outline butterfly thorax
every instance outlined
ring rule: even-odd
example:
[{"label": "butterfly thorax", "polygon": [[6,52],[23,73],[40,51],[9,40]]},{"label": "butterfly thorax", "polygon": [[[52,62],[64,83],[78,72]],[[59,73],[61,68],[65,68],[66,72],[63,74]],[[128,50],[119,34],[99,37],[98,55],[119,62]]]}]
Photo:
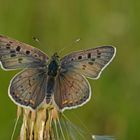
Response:
[{"label": "butterfly thorax", "polygon": [[48,76],[50,76],[55,77],[57,74],[59,67],[59,58],[56,52],[51,58],[50,62],[48,66]]}]

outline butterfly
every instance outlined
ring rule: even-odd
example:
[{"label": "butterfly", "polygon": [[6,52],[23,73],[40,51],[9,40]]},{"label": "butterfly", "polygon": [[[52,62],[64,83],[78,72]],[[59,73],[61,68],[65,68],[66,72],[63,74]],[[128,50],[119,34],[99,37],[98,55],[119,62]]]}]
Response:
[{"label": "butterfly", "polygon": [[68,109],[75,108],[81,106],[89,101],[91,94],[91,88],[87,79],[85,78],[98,79],[101,73],[106,66],[111,62],[114,57],[116,52],[116,48],[111,46],[103,46],[75,52],[73,52],[61,58],[59,57],[57,53],[54,53],[50,59],[45,53],[40,50],[24,43],[18,41],[2,35],[0,35],[0,62],[1,66],[4,70],[8,70],[23,69],[21,72],[14,76],[10,83],[8,93],[13,102],[20,106],[24,107],[28,107],[31,109],[36,110],[44,101],[46,104],[53,103],[57,106],[60,111],[65,111],[63,110]]}]

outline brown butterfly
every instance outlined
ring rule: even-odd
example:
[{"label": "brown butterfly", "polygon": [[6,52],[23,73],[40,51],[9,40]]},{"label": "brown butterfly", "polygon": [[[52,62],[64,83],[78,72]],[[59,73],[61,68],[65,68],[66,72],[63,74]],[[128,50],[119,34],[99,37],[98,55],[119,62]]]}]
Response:
[{"label": "brown butterfly", "polygon": [[32,109],[37,109],[38,106],[45,101],[48,105],[51,101],[58,107],[60,111],[73,108],[78,107],[86,103],[90,99],[91,93],[91,88],[88,82],[85,77],[94,79],[98,79],[101,73],[106,66],[111,62],[115,55],[116,51],[115,47],[109,46],[104,46],[76,52],[73,52],[67,55],[62,58],[59,58],[58,54],[54,53],[50,59],[47,55],[38,49],[31,46],[10,38],[0,35],[0,60],[2,68],[5,70],[24,69],[23,71],[19,73],[11,80],[9,88],[9,95],[12,100],[17,104],[24,107],[29,107]]}]

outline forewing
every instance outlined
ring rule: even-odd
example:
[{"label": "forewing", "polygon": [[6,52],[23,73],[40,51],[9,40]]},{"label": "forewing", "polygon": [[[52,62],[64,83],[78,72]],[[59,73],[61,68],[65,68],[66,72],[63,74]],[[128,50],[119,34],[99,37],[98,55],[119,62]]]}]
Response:
[{"label": "forewing", "polygon": [[0,61],[2,64],[3,68],[8,69],[19,69],[28,67],[29,68],[43,67],[47,60],[48,60],[48,56],[42,52],[40,50],[29,45],[7,37],[1,35],[0,38]]},{"label": "forewing", "polygon": [[32,109],[36,109],[43,100],[45,96],[46,79],[47,77],[45,71],[41,69],[42,70],[36,69],[26,69],[14,77],[11,81],[11,83],[9,89],[9,94],[12,100],[17,104],[23,106],[28,106],[32,108]]},{"label": "forewing", "polygon": [[62,71],[66,71],[70,70],[78,72],[82,74],[87,77],[97,79],[100,75],[102,71],[111,61],[115,55],[116,49],[114,47],[110,46],[101,46],[103,47],[94,48],[83,51],[71,53],[72,54],[67,55],[63,58],[61,59],[61,63]]},{"label": "forewing", "polygon": [[72,71],[69,71],[65,73],[60,73],[62,74],[58,75],[56,82],[56,86],[54,96],[54,100],[57,105],[59,109],[63,111],[63,110],[68,109],[75,108],[84,104],[89,100],[91,91],[90,86],[87,80],[81,75],[77,73]]}]

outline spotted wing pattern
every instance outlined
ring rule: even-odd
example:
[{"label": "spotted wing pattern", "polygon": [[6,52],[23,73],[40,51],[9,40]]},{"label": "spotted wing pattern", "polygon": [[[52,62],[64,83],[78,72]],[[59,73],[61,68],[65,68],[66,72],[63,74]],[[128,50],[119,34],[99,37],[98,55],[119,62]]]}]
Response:
[{"label": "spotted wing pattern", "polygon": [[65,57],[61,59],[61,63],[62,71],[72,70],[82,74],[87,77],[95,79],[99,78],[100,75],[102,71],[111,61],[115,55],[116,50],[115,49],[114,47],[110,46],[101,46],[103,47],[99,47],[86,50],[85,51],[75,52],[65,56]]},{"label": "spotted wing pattern", "polygon": [[60,110],[62,110],[62,111],[68,108],[74,108],[82,105],[88,101],[90,97],[90,94],[91,90],[88,81],[81,75],[75,72],[71,71],[68,71],[64,73],[59,74],[56,81],[56,86],[54,94],[54,98],[55,102]]},{"label": "spotted wing pattern", "polygon": [[11,83],[9,87],[9,95],[14,102],[19,105],[28,106],[32,108],[32,109],[36,109],[43,100],[45,96],[46,86],[47,77],[45,71],[42,69],[27,69],[23,71],[15,76],[11,81]]},{"label": "spotted wing pattern", "polygon": [[38,49],[24,43],[22,43],[16,40],[0,35],[0,61],[2,64],[3,68],[8,69],[14,69],[30,67],[29,68],[43,67],[47,60],[48,60],[48,56],[42,52]]}]

